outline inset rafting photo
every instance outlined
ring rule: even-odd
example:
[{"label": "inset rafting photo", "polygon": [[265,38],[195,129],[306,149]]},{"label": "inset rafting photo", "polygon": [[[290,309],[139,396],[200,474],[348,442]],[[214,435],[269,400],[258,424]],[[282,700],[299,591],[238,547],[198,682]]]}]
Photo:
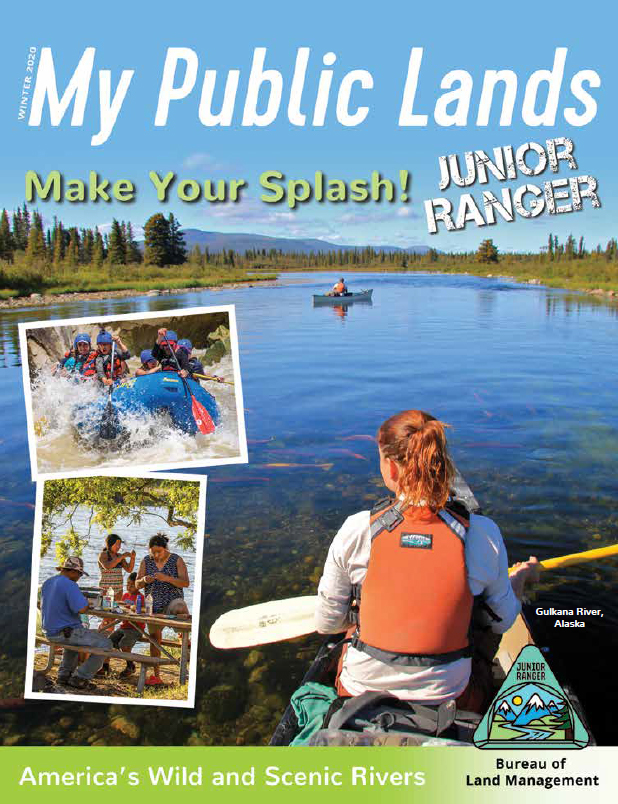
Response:
[{"label": "inset rafting photo", "polygon": [[175,473],[126,477],[90,477],[49,480],[38,484],[37,493],[25,697],[34,699],[71,700],[192,707],[194,702],[205,518],[206,480]]},{"label": "inset rafting photo", "polygon": [[116,472],[175,468],[246,462],[247,454],[234,306],[228,306],[84,319],[19,324],[32,476],[34,480]]}]

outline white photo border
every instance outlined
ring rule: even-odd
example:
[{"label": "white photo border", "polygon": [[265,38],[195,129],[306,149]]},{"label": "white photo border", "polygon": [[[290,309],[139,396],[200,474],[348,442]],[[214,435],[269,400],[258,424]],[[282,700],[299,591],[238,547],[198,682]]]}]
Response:
[{"label": "white photo border", "polygon": [[173,480],[198,483],[200,487],[196,537],[196,570],[194,582],[191,641],[189,656],[189,675],[187,700],[141,699],[132,697],[68,694],[58,694],[33,691],[32,686],[34,671],[36,628],[36,617],[40,563],[40,552],[42,532],[42,516],[44,485],[46,481],[42,481],[37,484],[32,559],[32,568],[29,612],[25,692],[25,698],[39,701],[46,700],[88,703],[123,704],[149,706],[161,706],[185,708],[195,708],[195,698],[198,637],[199,632],[205,532],[207,477],[176,473],[133,473],[134,478]]},{"label": "white photo border", "polygon": [[[136,471],[153,471],[207,467],[233,464],[248,463],[248,453],[239,354],[235,305],[223,305],[211,307],[177,308],[137,313],[65,319],[55,319],[33,322],[22,322],[18,324],[24,394],[26,410],[28,441],[32,481],[39,481],[72,477],[105,476],[131,476]],[[234,386],[239,446],[239,456],[218,459],[200,458],[188,462],[184,461],[151,465],[138,465],[134,467],[91,467],[58,472],[38,472],[37,443],[34,424],[27,344],[27,330],[80,325],[90,325],[107,322],[142,320],[150,318],[159,318],[166,315],[182,316],[211,314],[220,312],[227,313],[229,318],[230,339],[234,377]]]}]

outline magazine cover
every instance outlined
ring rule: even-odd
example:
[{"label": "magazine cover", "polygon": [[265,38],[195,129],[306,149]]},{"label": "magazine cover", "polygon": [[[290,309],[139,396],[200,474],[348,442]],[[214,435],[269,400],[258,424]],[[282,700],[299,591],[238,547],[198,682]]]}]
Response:
[{"label": "magazine cover", "polygon": [[360,797],[360,801],[613,801],[617,772],[614,659],[618,651],[618,518],[618,382],[615,353],[618,318],[618,199],[612,154],[616,85],[614,9],[570,3],[533,7],[343,3],[284,4],[43,4],[3,9],[0,87],[0,476],[0,766],[12,798],[125,795],[282,801]]}]

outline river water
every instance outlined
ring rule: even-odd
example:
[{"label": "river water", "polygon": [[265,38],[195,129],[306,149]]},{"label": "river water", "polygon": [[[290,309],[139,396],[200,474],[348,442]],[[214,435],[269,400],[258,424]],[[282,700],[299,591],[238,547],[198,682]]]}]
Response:
[{"label": "river water", "polygon": [[[316,638],[226,654],[211,649],[205,637],[210,624],[222,611],[255,602],[315,592],[328,545],[345,517],[384,496],[373,437],[383,419],[410,406],[425,409],[451,425],[449,440],[454,458],[486,512],[501,525],[511,562],[536,554],[540,559],[615,543],[618,527],[615,502],[618,443],[618,381],[615,371],[617,308],[587,296],[514,283],[506,279],[430,274],[345,274],[350,289],[373,287],[373,303],[338,308],[312,306],[311,296],[333,285],[333,274],[285,274],[279,287],[258,287],[151,298],[83,302],[4,313],[0,331],[5,368],[0,404],[4,424],[0,446],[4,469],[5,550],[0,555],[0,595],[24,588],[29,569],[33,490],[29,480],[24,413],[16,341],[16,321],[236,303],[250,464],[209,468],[207,527],[196,712],[177,715],[166,736],[139,722],[148,739],[232,744],[264,742],[315,650]],[[544,573],[531,608],[602,609],[604,617],[585,617],[586,628],[556,628],[554,616],[535,618],[535,634],[559,680],[569,682],[581,699],[598,742],[614,743],[604,716],[605,706],[618,703],[609,656],[618,648],[618,606],[614,592],[618,576],[615,560]],[[3,653],[21,667],[25,653],[21,608],[15,602],[0,642]],[[43,727],[31,713],[14,721],[25,741],[37,742]],[[107,715],[91,705],[86,714],[100,728]]]}]

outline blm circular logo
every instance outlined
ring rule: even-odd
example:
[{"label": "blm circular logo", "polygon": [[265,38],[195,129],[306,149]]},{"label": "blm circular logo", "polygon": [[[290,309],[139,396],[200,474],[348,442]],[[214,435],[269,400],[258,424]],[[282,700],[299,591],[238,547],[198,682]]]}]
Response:
[{"label": "blm circular logo", "polygon": [[575,708],[557,681],[538,647],[528,645],[522,649],[474,735],[474,742],[477,747],[485,749],[573,749],[584,748],[589,742],[589,734]]}]

